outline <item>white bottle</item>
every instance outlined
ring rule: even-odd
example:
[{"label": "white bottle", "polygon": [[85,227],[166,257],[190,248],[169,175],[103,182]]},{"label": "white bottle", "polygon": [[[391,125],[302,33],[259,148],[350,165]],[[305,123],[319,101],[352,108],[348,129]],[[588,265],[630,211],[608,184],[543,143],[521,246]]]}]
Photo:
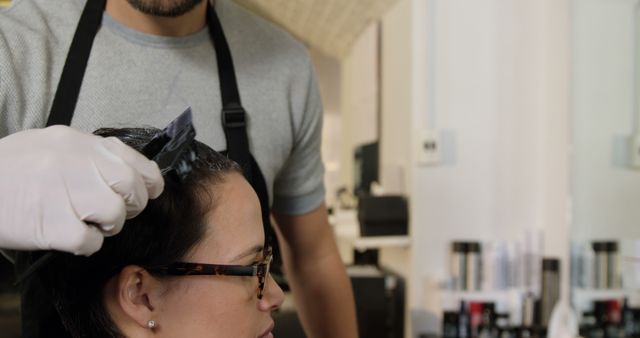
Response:
[{"label": "white bottle", "polygon": [[595,260],[595,254],[593,250],[590,245],[582,245],[581,264],[582,262],[581,270],[582,274],[581,283],[582,288],[587,289],[593,289],[595,280],[594,270]]},{"label": "white bottle", "polygon": [[578,322],[575,313],[567,301],[560,300],[558,301],[551,314],[547,336],[555,338],[571,338],[578,337]]}]

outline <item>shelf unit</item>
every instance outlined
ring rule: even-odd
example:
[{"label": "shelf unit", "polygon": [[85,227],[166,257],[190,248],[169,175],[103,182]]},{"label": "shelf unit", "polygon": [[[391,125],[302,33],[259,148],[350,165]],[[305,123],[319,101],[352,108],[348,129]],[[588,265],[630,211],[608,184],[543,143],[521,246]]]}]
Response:
[{"label": "shelf unit", "polygon": [[361,237],[357,238],[353,241],[353,245],[356,250],[361,250],[385,248],[409,248],[410,244],[410,240],[409,236],[380,236],[376,237]]}]

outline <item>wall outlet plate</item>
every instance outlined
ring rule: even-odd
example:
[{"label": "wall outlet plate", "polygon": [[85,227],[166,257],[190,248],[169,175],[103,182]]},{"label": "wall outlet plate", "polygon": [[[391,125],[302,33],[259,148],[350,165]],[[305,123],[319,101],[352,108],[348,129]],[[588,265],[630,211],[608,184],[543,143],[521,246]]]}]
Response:
[{"label": "wall outlet plate", "polygon": [[637,169],[635,170],[640,170],[640,133],[639,133],[634,136],[632,136],[630,142],[630,163],[631,167]]},{"label": "wall outlet plate", "polygon": [[436,130],[424,129],[416,131],[416,137],[414,141],[414,150],[415,162],[419,165],[434,165],[440,163],[441,159],[441,141],[439,133]]}]

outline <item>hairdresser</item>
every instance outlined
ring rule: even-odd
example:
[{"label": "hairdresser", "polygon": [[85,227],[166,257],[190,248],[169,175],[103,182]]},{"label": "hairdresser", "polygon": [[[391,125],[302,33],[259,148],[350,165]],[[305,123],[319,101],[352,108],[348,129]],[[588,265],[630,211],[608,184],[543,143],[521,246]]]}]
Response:
[{"label": "hairdresser", "polygon": [[[150,199],[160,195],[163,182],[155,165],[114,139],[100,139],[85,132],[108,126],[164,126],[188,105],[192,108],[199,139],[215,150],[223,151],[242,166],[245,176],[259,196],[265,225],[273,215],[285,269],[307,337],[357,337],[353,295],[329,225],[324,200],[323,169],[320,153],[322,111],[317,85],[306,49],[283,31],[228,0],[13,0],[13,6],[0,11],[0,246],[23,250],[54,249],[86,256],[99,249],[104,236],[116,235],[126,218],[136,216]],[[45,322],[32,317],[33,325],[22,324],[26,338],[51,336]],[[27,309],[35,303],[26,296]]]}]

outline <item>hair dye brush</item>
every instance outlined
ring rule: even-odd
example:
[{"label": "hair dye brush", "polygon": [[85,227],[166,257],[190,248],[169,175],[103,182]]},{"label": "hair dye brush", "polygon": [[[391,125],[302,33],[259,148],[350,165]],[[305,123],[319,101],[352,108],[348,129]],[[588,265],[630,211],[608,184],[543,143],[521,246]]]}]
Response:
[{"label": "hair dye brush", "polygon": [[157,163],[163,176],[170,177],[173,175],[180,180],[184,179],[188,176],[192,169],[192,164],[196,157],[195,149],[193,143],[196,133],[193,126],[191,109],[187,108],[182,114],[175,119],[149,142],[141,151],[143,155]]},{"label": "hair dye brush", "polygon": [[[157,163],[160,170],[165,180],[170,179],[176,180],[180,182],[188,176],[192,169],[192,165],[197,156],[193,144],[196,134],[193,124],[191,108],[187,108],[184,112],[171,122],[160,132],[153,137],[144,147],[141,151],[143,155]],[[56,251],[48,251],[36,259],[21,273],[17,279],[16,284],[19,284],[30,276],[55,256]],[[88,226],[96,226],[89,223]]]}]

